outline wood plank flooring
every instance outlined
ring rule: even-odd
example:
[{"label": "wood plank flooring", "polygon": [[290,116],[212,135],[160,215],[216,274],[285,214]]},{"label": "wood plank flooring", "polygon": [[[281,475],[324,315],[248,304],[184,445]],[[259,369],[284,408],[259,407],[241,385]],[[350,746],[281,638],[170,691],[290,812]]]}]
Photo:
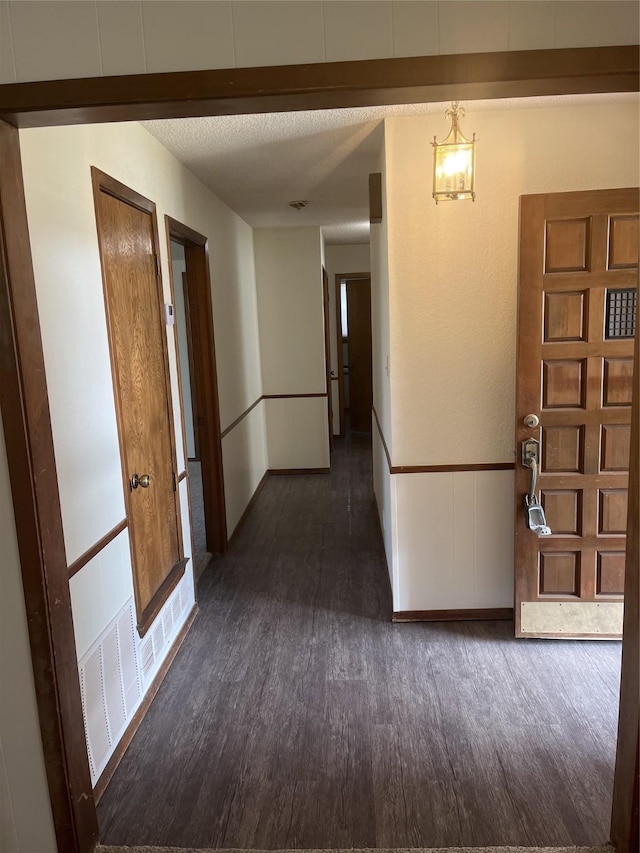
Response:
[{"label": "wood plank flooring", "polygon": [[370,440],[358,435],[336,446],[331,474],[271,477],[228,554],[211,562],[199,583],[199,616],[98,807],[102,843],[277,849],[281,848],[424,847],[503,845],[596,845],[608,841],[619,688],[620,643],[604,642],[514,641],[509,622],[392,624],[390,592],[371,486]]}]

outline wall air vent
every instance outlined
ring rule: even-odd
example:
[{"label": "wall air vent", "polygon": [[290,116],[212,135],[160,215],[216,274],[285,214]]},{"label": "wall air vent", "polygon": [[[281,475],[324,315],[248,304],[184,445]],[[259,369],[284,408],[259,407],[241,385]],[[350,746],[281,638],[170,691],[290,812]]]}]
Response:
[{"label": "wall air vent", "polygon": [[137,707],[142,694],[142,687],[137,664],[134,629],[133,605],[130,601],[109,625],[98,640],[79,663],[81,693],[92,781],[94,785],[123,733],[129,719]]},{"label": "wall air vent", "polygon": [[129,600],[79,662],[80,686],[92,784],[95,785],[140,704],[146,690],[158,671],[184,622],[193,596],[186,575],[159,614],[148,634],[141,640],[136,630],[133,599]]}]

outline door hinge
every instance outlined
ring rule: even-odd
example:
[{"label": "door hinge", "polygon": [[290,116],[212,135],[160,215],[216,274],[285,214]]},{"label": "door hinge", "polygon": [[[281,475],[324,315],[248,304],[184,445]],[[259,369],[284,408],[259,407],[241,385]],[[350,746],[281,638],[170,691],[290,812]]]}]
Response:
[{"label": "door hinge", "polygon": [[160,278],[160,267],[159,260],[157,254],[154,253],[153,255],[155,270],[155,274],[157,278]]},{"label": "door hinge", "polygon": [[177,480],[175,471],[172,471],[173,488],[174,494],[177,490]]}]

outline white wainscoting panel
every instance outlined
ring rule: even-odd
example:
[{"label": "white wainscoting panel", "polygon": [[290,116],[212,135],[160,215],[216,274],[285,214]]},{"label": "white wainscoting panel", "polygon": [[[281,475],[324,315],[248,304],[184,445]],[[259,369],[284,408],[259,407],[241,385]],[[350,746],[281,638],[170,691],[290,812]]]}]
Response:
[{"label": "white wainscoting panel", "polygon": [[394,608],[401,611],[500,608],[513,607],[513,501],[514,479],[513,471],[438,472],[394,475],[397,506],[397,597]]},{"label": "white wainscoting panel", "polygon": [[398,610],[399,595],[397,522],[396,491],[398,477],[390,474],[384,447],[378,430],[374,422],[372,430],[373,444],[373,475],[374,493],[378,511],[384,544],[386,558],[392,592],[394,611]]},{"label": "white wainscoting panel", "polygon": [[190,612],[194,604],[192,573],[188,571],[161,610],[148,633],[141,639],[136,631],[133,599],[129,600],[79,661],[79,671],[84,720],[92,783],[94,786],[109,761]]}]

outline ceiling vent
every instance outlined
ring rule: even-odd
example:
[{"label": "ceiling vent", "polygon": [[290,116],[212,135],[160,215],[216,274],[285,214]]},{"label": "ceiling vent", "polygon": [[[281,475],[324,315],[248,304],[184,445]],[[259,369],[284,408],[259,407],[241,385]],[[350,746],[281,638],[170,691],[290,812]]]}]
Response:
[{"label": "ceiling vent", "polygon": [[289,206],[297,210],[300,210],[307,206],[309,202],[306,200],[295,200],[289,202]]}]

